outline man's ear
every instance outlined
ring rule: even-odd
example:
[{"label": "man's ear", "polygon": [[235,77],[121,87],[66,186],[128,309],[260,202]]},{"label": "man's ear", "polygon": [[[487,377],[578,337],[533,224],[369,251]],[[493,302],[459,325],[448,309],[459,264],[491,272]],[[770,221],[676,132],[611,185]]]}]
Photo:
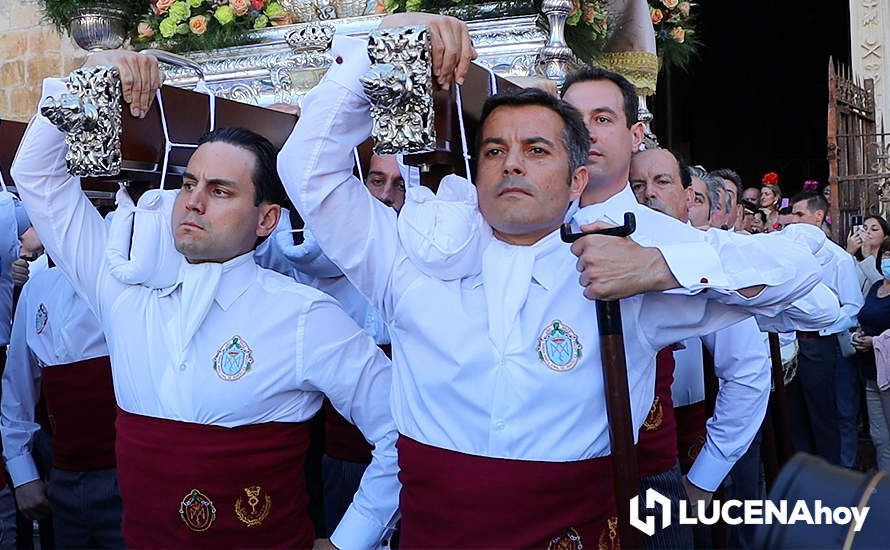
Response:
[{"label": "man's ear", "polygon": [[570,189],[570,200],[574,201],[580,197],[587,185],[588,181],[588,172],[587,167],[582,165],[575,170],[569,183]]},{"label": "man's ear", "polygon": [[632,144],[634,152],[639,151],[639,148],[643,141],[644,136],[645,126],[643,122],[638,122],[630,127],[632,135]]},{"label": "man's ear", "polygon": [[686,194],[686,204],[687,210],[694,205],[695,195],[692,185],[688,186],[684,190]]},{"label": "man's ear", "polygon": [[256,230],[257,237],[266,237],[274,231],[278,224],[281,214],[281,206],[277,204],[263,203],[259,207],[259,213]]}]

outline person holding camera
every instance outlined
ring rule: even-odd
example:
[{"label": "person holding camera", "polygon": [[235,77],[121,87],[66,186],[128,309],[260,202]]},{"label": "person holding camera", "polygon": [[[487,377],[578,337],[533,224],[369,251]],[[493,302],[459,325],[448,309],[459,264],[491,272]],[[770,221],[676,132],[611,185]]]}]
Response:
[{"label": "person holding camera", "polygon": [[890,236],[890,225],[881,215],[870,215],[863,220],[860,216],[854,216],[854,227],[847,239],[846,250],[857,259],[860,271],[860,281],[864,295],[876,282],[881,281],[883,277],[876,267],[875,256],[884,239]]}]

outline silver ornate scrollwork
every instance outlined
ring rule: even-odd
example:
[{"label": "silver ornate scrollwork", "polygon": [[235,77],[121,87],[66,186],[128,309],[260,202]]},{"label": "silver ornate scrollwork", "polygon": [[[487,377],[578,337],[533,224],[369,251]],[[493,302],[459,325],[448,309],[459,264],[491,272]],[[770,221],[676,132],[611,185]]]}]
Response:
[{"label": "silver ornate scrollwork", "polygon": [[120,172],[121,162],[120,140],[121,126],[120,78],[117,68],[106,66],[77,68],[67,79],[68,92],[58,97],[49,97],[41,104],[40,113],[66,134],[68,149],[66,160],[68,173],[74,176],[101,176],[116,175]]},{"label": "silver ornate scrollwork", "polygon": [[369,33],[368,53],[372,64],[371,68],[362,79],[364,90],[371,103],[373,123],[374,152],[378,154],[413,154],[429,151],[435,148],[436,140],[434,123],[432,74],[429,31],[426,26],[405,26],[389,29],[380,29]]},{"label": "silver ornate scrollwork", "polygon": [[557,82],[560,87],[567,76],[576,66],[574,54],[565,41],[565,35],[564,31],[566,21],[573,8],[572,0],[543,0],[541,10],[548,20],[550,33],[546,43],[539,53],[537,68],[540,75]]},{"label": "silver ornate scrollwork", "polygon": [[330,49],[336,31],[335,27],[329,24],[317,23],[311,23],[302,25],[286,33],[285,40],[294,53],[326,51]]}]

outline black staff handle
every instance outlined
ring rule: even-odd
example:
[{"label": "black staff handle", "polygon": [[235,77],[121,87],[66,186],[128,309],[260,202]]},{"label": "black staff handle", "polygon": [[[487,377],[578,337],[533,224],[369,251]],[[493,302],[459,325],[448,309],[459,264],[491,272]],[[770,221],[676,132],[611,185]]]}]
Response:
[{"label": "black staff handle", "polygon": [[[644,547],[641,532],[630,525],[630,500],[639,494],[639,477],[630,402],[625,351],[623,340],[622,321],[619,301],[595,300],[605,387],[606,407],[611,447],[611,456],[620,541],[622,548],[640,548]],[[567,224],[560,229],[563,242],[573,242],[586,235],[602,235],[626,237],[635,231],[635,216],[629,212],[624,214],[624,225],[597,231],[573,233]]]}]

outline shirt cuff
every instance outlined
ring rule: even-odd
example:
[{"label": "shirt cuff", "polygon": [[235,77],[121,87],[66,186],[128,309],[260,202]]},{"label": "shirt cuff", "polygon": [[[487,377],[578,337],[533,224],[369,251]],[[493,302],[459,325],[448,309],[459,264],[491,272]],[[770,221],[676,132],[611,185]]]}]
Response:
[{"label": "shirt cuff", "polygon": [[329,54],[334,58],[334,62],[326,74],[325,79],[336,83],[364,98],[364,90],[360,79],[370,68],[370,62],[367,51],[368,44],[366,40],[348,36],[338,35],[334,38]]},{"label": "shirt cuff", "polygon": [[729,290],[729,282],[723,270],[720,259],[713,247],[707,243],[686,243],[661,245],[657,247],[662,254],[668,267],[682,288],[682,290],[675,289],[672,293],[693,294],[709,288]]},{"label": "shirt cuff", "polygon": [[31,455],[26,453],[6,461],[6,467],[11,479],[12,483],[15,488],[40,478],[38,471]]},{"label": "shirt cuff", "polygon": [[364,516],[356,510],[354,505],[350,505],[331,537],[330,540],[335,547],[341,550],[366,549],[379,547],[384,535],[386,528],[375,521]]},{"label": "shirt cuff", "polygon": [[690,482],[701,489],[711,492],[715,492],[734,465],[736,461],[728,461],[718,456],[709,449],[710,445],[707,442],[700,452],[687,475]]}]

